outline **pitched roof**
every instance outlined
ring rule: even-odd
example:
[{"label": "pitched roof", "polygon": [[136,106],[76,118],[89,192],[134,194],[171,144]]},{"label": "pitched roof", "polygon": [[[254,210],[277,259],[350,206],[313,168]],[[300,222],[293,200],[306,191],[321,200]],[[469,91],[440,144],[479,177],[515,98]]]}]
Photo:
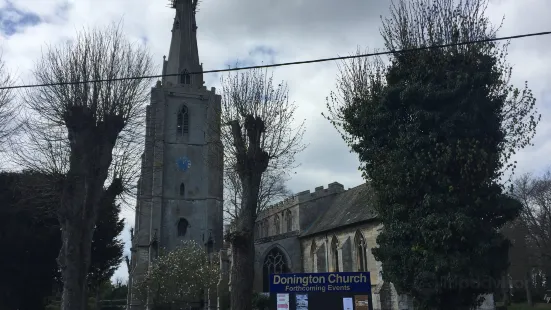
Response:
[{"label": "pitched roof", "polygon": [[365,183],[341,193],[336,196],[331,205],[327,210],[325,214],[320,217],[306,230],[301,233],[301,236],[307,236],[338,228],[344,226],[362,222],[369,220],[375,219],[376,215],[374,207],[375,201],[375,194],[373,190],[369,185]]}]

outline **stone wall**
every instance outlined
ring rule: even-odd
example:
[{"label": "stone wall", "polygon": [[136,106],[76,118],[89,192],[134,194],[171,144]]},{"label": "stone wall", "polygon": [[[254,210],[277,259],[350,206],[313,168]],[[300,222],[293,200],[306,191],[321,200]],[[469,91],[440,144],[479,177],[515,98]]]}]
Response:
[{"label": "stone wall", "polygon": [[372,248],[376,247],[376,239],[380,225],[374,222],[352,227],[344,228],[331,232],[301,238],[303,266],[305,272],[358,271],[362,270],[371,272],[371,281],[374,286],[379,282],[379,273],[381,269],[380,263],[375,260],[371,251]]},{"label": "stone wall", "polygon": [[295,231],[303,231],[309,227],[326,209],[330,207],[335,195],[344,191],[344,186],[334,181],[325,188],[322,186],[316,187],[314,193],[307,190],[299,193],[266,209],[258,214],[255,226],[255,238],[260,239]]}]

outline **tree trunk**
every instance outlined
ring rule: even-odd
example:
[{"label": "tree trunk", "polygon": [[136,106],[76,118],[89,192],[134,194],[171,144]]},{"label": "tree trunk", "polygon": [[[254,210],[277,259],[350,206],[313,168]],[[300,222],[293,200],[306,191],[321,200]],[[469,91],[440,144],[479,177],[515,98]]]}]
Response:
[{"label": "tree trunk", "polygon": [[254,229],[259,198],[260,187],[262,174],[267,170],[269,156],[261,147],[261,137],[265,129],[262,118],[247,115],[244,125],[249,144],[246,148],[239,123],[236,121],[231,123],[235,147],[237,151],[236,157],[237,161],[236,172],[238,173],[242,188],[242,195],[241,208],[235,222],[234,231],[229,233],[229,238],[232,248],[231,289],[231,298],[230,302],[231,310],[252,310],[255,250],[254,252]]},{"label": "tree trunk", "polygon": [[100,293],[100,286],[98,285],[96,289],[95,304],[96,310],[101,310]]},{"label": "tree trunk", "polygon": [[75,226],[67,223],[62,231],[63,243],[59,258],[62,272],[63,286],[61,310],[74,310],[85,309],[86,291],[86,274],[87,268],[83,272],[84,268],[82,259],[81,234],[80,227],[74,227]]},{"label": "tree trunk", "polygon": [[532,298],[531,285],[531,274],[530,270],[528,270],[525,275],[525,287],[527,302],[530,307],[533,307],[534,305]]},{"label": "tree trunk", "polygon": [[507,275],[503,276],[501,285],[502,297],[504,299],[502,299],[504,306],[509,306],[510,304],[510,289],[508,275],[506,274]]},{"label": "tree trunk", "polygon": [[254,261],[255,257],[254,242],[254,223],[256,216],[256,211],[260,181],[258,174],[256,177],[246,178],[246,182],[243,182],[243,190],[245,199],[242,200],[241,211],[236,222],[235,232],[233,232],[231,240],[232,251],[231,288],[231,299],[230,304],[232,310],[252,310],[253,287],[252,285],[254,278]]},{"label": "tree trunk", "polygon": [[62,248],[59,259],[62,271],[63,284],[62,303],[61,310],[75,310],[87,308],[87,275],[90,263],[91,246],[93,230],[88,228],[89,226],[79,221],[80,225],[66,222],[62,230],[63,242]]},{"label": "tree trunk", "polygon": [[252,288],[252,282],[254,278],[254,241],[251,233],[250,235],[242,237],[232,242],[232,255],[231,286],[231,309],[242,310],[252,310],[252,297],[253,293]]},{"label": "tree trunk", "polygon": [[65,181],[61,204],[58,216],[61,224],[63,244],[58,261],[62,271],[63,285],[62,303],[61,310],[83,310],[87,308],[87,277],[91,256],[91,246],[99,205],[106,199],[114,200],[122,191],[122,183],[120,179],[114,179],[107,190],[104,190],[104,185],[112,159],[112,151],[119,133],[122,129],[121,120],[117,117],[104,121],[101,126],[97,126],[93,116],[87,107],[75,106],[66,115],[66,122],[71,149],[69,160],[69,169]]}]

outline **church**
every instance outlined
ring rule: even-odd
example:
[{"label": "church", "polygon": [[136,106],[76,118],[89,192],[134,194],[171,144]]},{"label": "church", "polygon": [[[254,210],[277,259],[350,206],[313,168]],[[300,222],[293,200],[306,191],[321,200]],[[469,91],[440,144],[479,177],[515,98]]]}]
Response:
[{"label": "church", "polygon": [[[376,238],[382,227],[373,208],[375,195],[368,183],[347,189],[337,181],[324,186],[318,186],[312,191],[306,190],[268,208],[258,215],[255,230],[255,278],[252,283],[256,292],[269,292],[269,275],[275,273],[289,273],[343,272],[366,271],[371,273],[373,310],[414,310],[412,297],[398,294],[393,284],[383,281],[381,263],[375,260],[370,249],[377,247]],[[489,293],[478,310],[495,310],[493,295]],[[223,257],[227,269],[231,264],[229,253]]]},{"label": "church", "polygon": [[[203,245],[209,253],[220,253],[222,273],[218,295],[209,297],[202,308],[228,310],[228,303],[223,298],[231,288],[227,272],[231,266],[231,250],[223,241],[223,158],[215,146],[221,141],[211,124],[219,124],[221,97],[214,88],[209,89],[204,85],[203,74],[189,74],[202,71],[197,45],[196,0],[170,0],[170,6],[176,11],[168,57],[164,59],[162,69],[163,77],[151,91],[151,100],[146,109],[146,124],[145,145],[141,160],[141,175],[138,185],[134,232],[132,236],[128,302],[128,310],[145,310],[149,308],[137,297],[133,284],[143,279],[150,265],[159,254],[159,248],[174,249],[185,240],[192,240]],[[373,290],[373,305],[375,310],[398,310],[413,309],[411,297],[397,294],[392,283],[383,282],[381,264],[374,259],[370,249],[376,247],[376,238],[381,226],[373,209],[373,191],[366,183],[346,190],[342,184],[334,182],[325,186],[316,187],[314,191],[304,191],[266,209],[258,215],[255,230],[255,248],[256,252],[254,288],[256,292],[267,292],[269,273],[308,272],[370,271]],[[482,309],[494,309],[492,294],[488,295]]]}]

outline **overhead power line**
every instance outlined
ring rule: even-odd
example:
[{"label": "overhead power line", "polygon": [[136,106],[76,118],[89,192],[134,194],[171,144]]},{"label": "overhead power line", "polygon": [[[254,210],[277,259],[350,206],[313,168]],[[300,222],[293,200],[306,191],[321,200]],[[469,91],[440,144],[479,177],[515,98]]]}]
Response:
[{"label": "overhead power line", "polygon": [[[392,51],[377,52],[364,54],[326,58],[308,60],[264,65],[241,67],[193,72],[188,72],[188,74],[201,74],[227,72],[254,69],[277,67],[315,63],[331,61],[351,59],[393,54],[396,53],[403,53],[414,52],[423,50],[443,48],[457,46],[467,45],[497,41],[509,40],[537,36],[550,35],[551,31],[547,31],[545,32],[541,32],[524,34],[504,37],[492,38],[438,45],[437,45]],[[155,75],[104,79],[53,83],[39,84],[21,85],[0,87],[0,90],[9,89],[57,86],[75,84],[94,83],[140,79],[151,79],[172,76],[176,76],[181,75],[178,73],[176,74]]]}]

